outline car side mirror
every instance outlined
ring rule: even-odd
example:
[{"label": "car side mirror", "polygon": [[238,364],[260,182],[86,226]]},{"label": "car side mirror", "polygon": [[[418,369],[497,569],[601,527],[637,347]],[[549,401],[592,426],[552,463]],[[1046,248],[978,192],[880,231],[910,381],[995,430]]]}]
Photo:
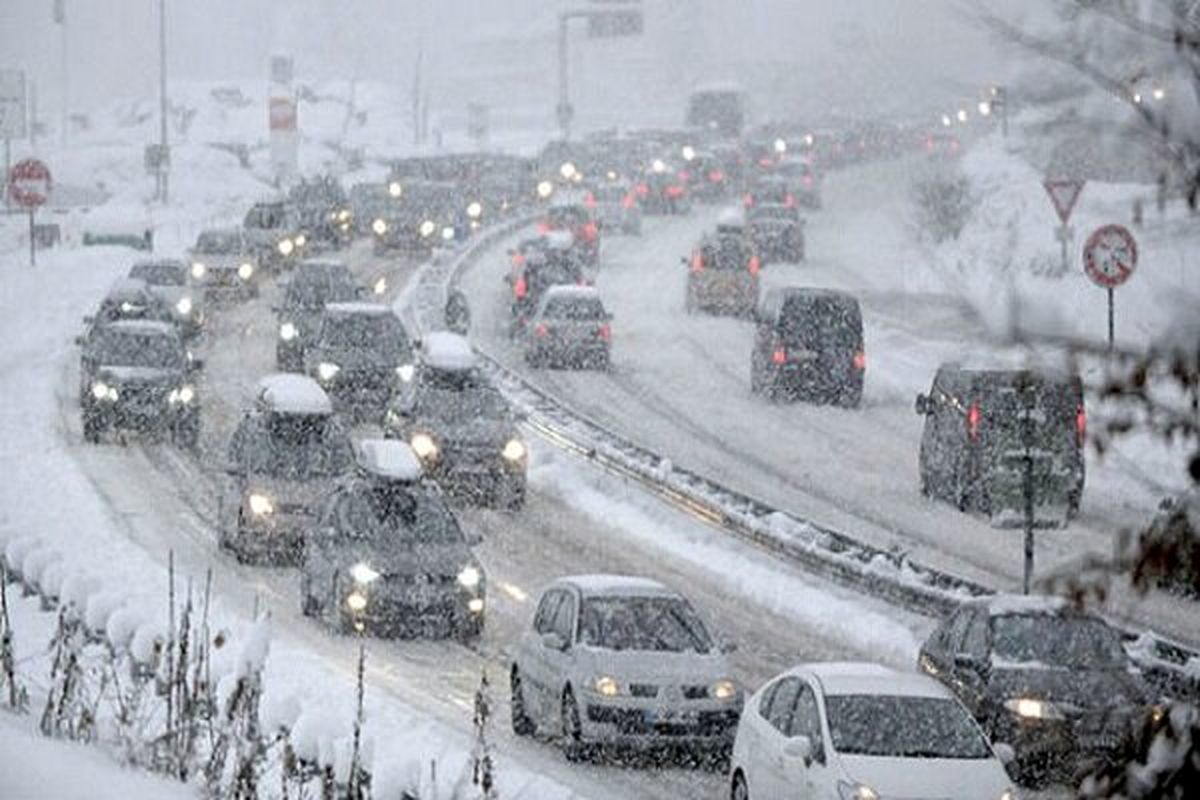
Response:
[{"label": "car side mirror", "polygon": [[1006,767],[1007,767],[1015,761],[1016,755],[1014,748],[1009,743],[999,742],[993,744],[992,749],[997,759]]},{"label": "car side mirror", "polygon": [[551,631],[543,634],[541,638],[543,646],[547,649],[564,652],[568,649],[568,643],[559,633]]},{"label": "car side mirror", "polygon": [[929,396],[922,394],[917,394],[915,402],[915,410],[918,415],[923,416],[927,416],[932,412],[932,407]]},{"label": "car side mirror", "polygon": [[813,759],[813,747],[812,740],[806,735],[798,735],[787,740],[783,747],[783,755],[787,758],[794,761],[802,761],[806,766],[810,765]]}]

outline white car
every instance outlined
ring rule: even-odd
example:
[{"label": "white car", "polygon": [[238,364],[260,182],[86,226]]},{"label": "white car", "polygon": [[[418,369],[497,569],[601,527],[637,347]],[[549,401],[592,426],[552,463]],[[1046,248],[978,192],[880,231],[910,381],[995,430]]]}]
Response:
[{"label": "white car", "polygon": [[511,671],[513,731],[518,735],[542,734],[559,737],[567,760],[578,760],[591,753],[596,745],[641,746],[677,746],[698,760],[721,762],[727,758],[742,705],[742,692],[733,679],[724,655],[730,648],[717,646],[687,599],[653,580],[620,576],[596,575],[567,577],[555,581],[543,592],[531,628],[521,640]]},{"label": "white car", "polygon": [[803,665],[776,677],[748,699],[736,735],[730,772],[732,800],[776,800],[787,796],[819,800],[876,800],[891,798],[955,798],[959,800],[1013,800],[1016,796],[1000,759],[966,709],[940,684],[921,674],[903,673],[873,664],[829,663]]}]

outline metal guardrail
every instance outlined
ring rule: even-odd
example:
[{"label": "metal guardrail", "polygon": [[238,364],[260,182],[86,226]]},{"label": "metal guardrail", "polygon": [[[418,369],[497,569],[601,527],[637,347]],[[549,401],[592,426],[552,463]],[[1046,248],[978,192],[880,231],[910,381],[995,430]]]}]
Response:
[{"label": "metal guardrail", "polygon": [[[964,601],[996,593],[991,587],[913,561],[904,554],[875,547],[836,530],[775,507],[757,497],[729,488],[687,469],[601,425],[507,367],[476,344],[476,350],[497,387],[526,415],[526,425],[552,445],[576,454],[611,473],[638,483],[642,488],[684,512],[756,546],[783,557],[812,574],[924,616],[943,617]],[[448,291],[493,243],[532,221],[523,217],[493,228],[450,257],[429,262],[418,271],[411,295],[401,300],[415,329],[422,332],[442,328],[441,316]],[[1200,702],[1200,652],[1150,632],[1134,632],[1117,627],[1128,640],[1130,654],[1149,679],[1166,694]]]}]

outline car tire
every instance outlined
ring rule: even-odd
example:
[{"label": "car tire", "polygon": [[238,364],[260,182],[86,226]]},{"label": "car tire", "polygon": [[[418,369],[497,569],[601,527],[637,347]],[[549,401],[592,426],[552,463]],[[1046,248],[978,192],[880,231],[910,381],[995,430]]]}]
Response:
[{"label": "car tire", "polygon": [[564,692],[562,700],[560,742],[565,757],[568,762],[576,763],[585,760],[587,753],[586,746],[582,740],[581,725],[578,705],[572,691],[569,686]]},{"label": "car tire", "polygon": [[173,438],[176,444],[190,451],[196,451],[199,445],[200,423],[198,414],[184,419],[177,424],[173,433]]},{"label": "car tire", "polygon": [[103,430],[103,424],[92,414],[84,412],[82,419],[83,437],[85,442],[92,444],[99,444]]},{"label": "car tire", "polygon": [[519,672],[515,665],[510,676],[511,706],[511,718],[513,733],[519,737],[525,737],[532,736],[536,733],[537,727],[533,719],[527,713],[521,687]]},{"label": "car tire", "polygon": [[321,612],[321,604],[319,600],[311,594],[306,580],[302,580],[301,601],[301,609],[303,616],[310,618],[316,618],[320,616]]},{"label": "car tire", "polygon": [[731,784],[730,796],[731,800],[749,800],[750,796],[748,787],[744,776],[740,770],[734,774]]}]

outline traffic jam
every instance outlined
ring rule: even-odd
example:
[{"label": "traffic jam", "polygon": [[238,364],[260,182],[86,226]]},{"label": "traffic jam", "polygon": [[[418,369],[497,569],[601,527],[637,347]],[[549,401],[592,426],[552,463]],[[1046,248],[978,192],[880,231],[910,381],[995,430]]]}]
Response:
[{"label": "traffic jam", "polygon": [[[902,271],[914,254],[885,252],[863,265],[844,219],[941,230],[949,203],[930,219],[897,221],[877,184],[912,172],[942,180],[997,140],[1004,95],[992,87],[971,129],[961,114],[805,124],[751,109],[750,92],[724,82],[681,92],[682,125],[575,130],[560,104],[560,132],[525,147],[441,145],[370,156],[371,168],[300,170],[237,206],[190,221],[182,248],[132,237],[103,242],[122,272],[73,324],[61,429],[100,489],[170,494],[197,509],[193,532],[148,539],[150,547],[175,547],[243,602],[269,606],[296,650],[358,677],[360,728],[372,678],[438,720],[474,708],[476,786],[452,797],[500,798],[479,765],[512,758],[587,796],[871,800],[1195,797],[1195,744],[1160,738],[1151,753],[1190,752],[1192,780],[1142,794],[1115,794],[1116,776],[1168,771],[1136,762],[1155,735],[1194,724],[1200,660],[1188,643],[1196,596],[1194,499],[1169,495],[1141,535],[1144,604],[1093,578],[1095,544],[1115,541],[1105,502],[1124,505],[1115,563],[1129,567],[1133,494],[1110,497],[1113,468],[1095,455],[1155,415],[1150,403],[1166,395],[1181,416],[1163,423],[1172,447],[1196,415],[1135,370],[1133,390],[1117,386],[1114,304],[1138,262],[1137,244],[1124,225],[1105,224],[1082,244],[1083,274],[1107,292],[1108,347],[1075,350],[1065,338],[1004,339],[942,284],[892,291],[877,270]],[[49,169],[27,160],[12,170],[7,193],[27,215],[33,260],[35,212],[53,193]],[[1067,264],[1070,217],[1084,183],[1045,179]],[[1148,445],[1120,463],[1164,495]],[[851,646],[837,629],[855,627],[854,603],[873,621]],[[1133,395],[1141,416],[1115,418],[1106,404]],[[23,581],[22,562],[0,547],[4,577]],[[462,688],[482,674],[495,707]],[[115,499],[113,516],[156,518]],[[1172,372],[1194,393],[1195,374],[1180,360]],[[482,732],[493,715],[504,731],[485,747]],[[1153,551],[1153,533],[1191,550]]]}]

